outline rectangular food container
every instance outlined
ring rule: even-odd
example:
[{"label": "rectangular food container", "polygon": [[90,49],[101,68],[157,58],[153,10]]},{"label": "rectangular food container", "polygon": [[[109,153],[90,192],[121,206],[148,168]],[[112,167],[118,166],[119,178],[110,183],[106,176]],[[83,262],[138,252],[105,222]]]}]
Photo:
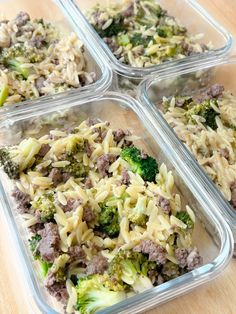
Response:
[{"label": "rectangular food container", "polygon": [[226,58],[220,59],[204,63],[200,66],[176,71],[170,74],[157,74],[149,77],[140,84],[139,91],[139,98],[142,104],[150,110],[154,114],[162,128],[164,133],[168,135],[171,139],[173,148],[177,147],[185,157],[191,163],[192,171],[196,178],[209,196],[211,201],[222,214],[232,229],[235,241],[235,255],[236,253],[236,212],[230,204],[225,198],[205,172],[196,161],[192,154],[178,138],[176,134],[168,124],[162,115],[160,109],[157,104],[161,101],[163,96],[168,97],[178,95],[196,95],[205,90],[209,87],[216,83],[222,84],[225,88],[226,91],[230,91],[236,96],[236,86],[234,80],[236,73],[236,56]]},{"label": "rectangular food container", "polygon": [[27,12],[31,18],[42,18],[47,21],[52,23],[58,27],[61,32],[66,34],[74,32],[84,44],[85,53],[84,54],[87,65],[87,70],[96,73],[96,81],[90,85],[48,96],[42,96],[35,100],[27,100],[13,105],[0,108],[1,112],[14,110],[22,105],[29,108],[36,103],[42,103],[48,99],[54,100],[54,99],[70,97],[78,94],[102,91],[106,90],[110,85],[112,78],[111,70],[104,60],[97,46],[92,43],[94,42],[87,38],[82,31],[83,25],[79,22],[75,25],[71,19],[64,13],[56,3],[56,1],[50,0],[44,0],[35,5],[34,1],[26,0],[16,1],[18,0],[2,0],[0,3],[0,19],[12,19],[21,11]]},{"label": "rectangular food container", "polygon": [[[134,86],[144,77],[155,71],[161,72],[169,70],[171,68],[175,68],[182,64],[185,65],[198,63],[213,57],[225,55],[230,49],[232,45],[232,36],[220,25],[194,0],[173,0],[171,1],[161,0],[156,1],[173,16],[177,18],[183,26],[186,26],[190,33],[195,34],[203,33],[205,35],[202,40],[205,44],[212,42],[214,48],[212,51],[195,55],[189,56],[180,60],[171,61],[165,62],[162,64],[146,68],[137,68],[126,65],[117,60],[109,48],[83,15],[82,12],[85,14],[87,10],[94,6],[97,3],[104,5],[104,0],[65,0],[58,0],[65,9],[71,16],[74,21],[83,21],[83,30],[85,34],[99,46],[102,48],[106,58],[116,73],[122,76],[121,85],[126,88]],[[114,3],[120,1],[113,0]]]},{"label": "rectangular food container", "polygon": [[[14,144],[29,136],[41,136],[47,133],[50,129],[71,127],[89,117],[111,121],[111,128],[128,128],[134,131],[134,135],[140,136],[139,145],[152,155],[157,158],[160,166],[163,161],[167,165],[168,169],[173,171],[177,190],[182,197],[183,205],[187,203],[194,209],[196,217],[196,223],[193,237],[194,243],[199,249],[204,261],[202,266],[191,272],[124,301],[100,312],[104,313],[140,313],[187,292],[191,289],[212,279],[222,272],[231,259],[233,248],[233,240],[231,231],[214,204],[208,197],[206,192],[195,180],[190,169],[191,163],[180,150],[175,151],[169,143],[169,139],[156,127],[157,123],[156,117],[149,112],[136,101],[130,97],[113,92],[109,92],[102,95],[92,95],[88,97],[82,96],[71,101],[59,99],[51,107],[51,102],[47,100],[40,108],[34,107],[28,112],[23,106],[17,111],[5,114],[4,119],[0,123],[0,146]],[[17,215],[14,202],[10,195],[12,187],[4,172],[0,170],[0,198],[4,213],[8,219],[9,225],[17,243],[22,261],[22,266],[28,279],[33,296],[41,310],[45,313],[61,313],[62,309],[44,290],[42,283],[34,271],[35,266],[27,246],[26,232],[22,226],[21,218]]]}]

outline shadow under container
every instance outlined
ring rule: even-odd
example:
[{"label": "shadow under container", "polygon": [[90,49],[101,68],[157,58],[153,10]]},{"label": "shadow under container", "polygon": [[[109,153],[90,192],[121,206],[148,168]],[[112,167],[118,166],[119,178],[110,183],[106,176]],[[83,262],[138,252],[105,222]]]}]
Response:
[{"label": "shadow under container", "polygon": [[[58,100],[52,108],[50,101],[46,101],[40,109],[33,106],[31,112],[27,112],[23,109],[19,112],[12,112],[4,115],[4,121],[0,122],[0,146],[5,145],[17,144],[23,139],[29,137],[40,137],[52,129],[65,129],[76,125],[88,117],[111,121],[111,128],[121,128],[134,130],[134,135],[140,137],[137,144],[158,160],[159,166],[164,162],[169,170],[172,170],[175,180],[176,192],[180,194],[183,206],[189,204],[196,214],[196,223],[193,235],[193,245],[197,246],[203,258],[203,266],[168,282],[126,300],[99,312],[104,314],[139,313],[147,310],[187,292],[196,287],[214,278],[222,272],[231,259],[233,248],[233,240],[231,231],[221,215],[206,193],[190,174],[189,163],[185,156],[174,150],[169,144],[169,140],[158,127],[156,118],[131,97],[122,95],[113,91],[99,96],[93,95],[74,100],[68,104],[68,100]],[[0,172],[0,198],[4,212],[18,248],[18,253],[21,258],[19,264],[23,269],[33,295],[40,309],[45,313],[60,313],[63,309],[44,291],[42,281],[36,273],[36,266],[28,249],[26,232],[22,225],[22,218],[17,215],[16,206],[11,195],[12,184],[1,170]]]},{"label": "shadow under container", "polygon": [[[176,17],[181,24],[186,27],[190,34],[204,34],[204,38],[199,41],[204,44],[211,42],[214,48],[210,51],[195,55],[189,56],[185,58],[177,60],[167,61],[161,64],[145,68],[135,67],[130,66],[118,61],[102,38],[97,33],[86,18],[85,15],[87,10],[91,9],[96,3],[103,5],[105,4],[104,0],[58,0],[65,9],[70,15],[73,20],[78,23],[83,23],[83,30],[86,36],[92,40],[95,44],[101,48],[107,61],[117,75],[114,75],[114,89],[123,90],[134,90],[142,79],[154,72],[160,73],[164,71],[169,71],[182,65],[187,66],[193,64],[198,64],[206,60],[217,57],[224,56],[232,48],[232,38],[230,34],[195,1],[191,0],[174,0],[170,1],[162,0],[158,0],[157,3],[167,10],[170,15]],[[117,0],[112,0],[113,3],[121,2]]]},{"label": "shadow under container", "polygon": [[30,0],[24,0],[20,1],[14,0],[9,0],[7,1],[0,1],[0,7],[1,17],[10,20],[15,18],[20,11],[24,11],[28,13],[32,19],[43,19],[47,22],[50,22],[57,27],[64,36],[66,36],[72,32],[74,32],[82,42],[84,45],[84,55],[86,63],[86,72],[95,72],[96,78],[92,84],[62,92],[57,93],[52,95],[42,96],[36,99],[28,100],[0,108],[0,112],[10,111],[14,110],[22,106],[24,106],[30,110],[32,105],[42,103],[48,99],[52,100],[51,104],[53,107],[53,100],[55,99],[71,97],[81,94],[89,94],[93,92],[105,91],[110,86],[112,79],[112,74],[109,67],[95,45],[86,37],[82,31],[82,27],[79,22],[78,25],[74,24],[72,20],[60,8],[56,2],[58,1],[46,0],[36,3]]},{"label": "shadow under container", "polygon": [[143,81],[139,86],[138,97],[143,106],[144,106],[155,115],[156,118],[164,133],[168,135],[172,140],[171,144],[173,149],[178,148],[188,161],[191,166],[192,174],[203,188],[208,195],[209,199],[223,216],[230,226],[234,235],[235,245],[234,253],[236,256],[236,211],[224,197],[223,195],[203,169],[198,163],[195,158],[181,141],[162,115],[160,104],[164,95],[166,98],[179,95],[189,95],[187,96],[197,95],[203,92],[211,86],[217,83],[224,86],[225,91],[230,91],[234,95],[236,95],[236,85],[234,80],[236,73],[236,56],[232,56],[232,57],[216,59],[212,62],[207,62],[201,66],[191,67],[193,68],[179,70],[169,74],[159,74],[157,73]]}]

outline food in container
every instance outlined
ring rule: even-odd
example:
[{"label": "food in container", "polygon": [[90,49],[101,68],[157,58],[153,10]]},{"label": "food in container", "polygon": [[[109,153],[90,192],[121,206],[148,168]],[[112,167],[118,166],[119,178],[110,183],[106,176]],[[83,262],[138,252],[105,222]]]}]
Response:
[{"label": "food in container", "polygon": [[88,11],[88,19],[94,28],[107,44],[117,59],[121,62],[134,67],[148,67],[159,64],[165,61],[176,59],[181,59],[185,57],[206,51],[211,47],[210,43],[207,45],[198,42],[202,35],[190,35],[185,27],[183,26],[172,16],[154,0],[131,0],[129,1],[122,1],[118,3],[114,2],[107,6],[98,4]]},{"label": "food in container", "polygon": [[176,96],[168,99],[166,98],[163,99],[162,109],[164,110],[164,116],[167,121],[174,129],[178,136],[194,155],[200,164],[204,169],[234,208],[236,207],[236,202],[235,195],[236,191],[235,184],[236,177],[235,164],[235,114],[234,116],[236,97],[228,91],[224,91],[223,85],[215,84],[202,94],[191,96]]},{"label": "food in container", "polygon": [[20,11],[12,20],[2,20],[0,24],[0,45],[1,49],[0,60],[0,106],[6,106],[27,100],[35,99],[41,96],[46,96],[91,84],[95,81],[96,77],[95,72],[87,71],[87,62],[84,55],[84,48],[82,43],[74,33],[64,34],[53,23],[42,19],[31,19],[30,15],[26,12]]},{"label": "food in container", "polygon": [[63,131],[53,130],[39,139],[31,138],[24,139],[19,145],[0,148],[0,161],[9,178],[14,180],[15,187],[12,194],[16,201],[18,210],[30,232],[29,245],[31,251],[41,268],[45,287],[51,295],[66,306],[66,313],[73,313],[76,309],[83,313],[90,314],[124,300],[130,295],[145,291],[195,269],[202,265],[202,258],[191,239],[196,217],[189,205],[182,205],[180,195],[175,192],[174,177],[164,163],[158,165],[157,160],[133,145],[134,137],[129,130],[118,129],[113,131],[108,122],[103,122],[93,119],[87,119],[75,128]]},{"label": "food in container", "polygon": [[[55,298],[68,300],[67,312],[73,312],[79,294],[87,292],[89,284],[98,284],[102,291],[107,287],[118,290],[109,301],[115,303],[112,307],[101,309],[105,313],[120,313],[125,310],[128,314],[142,311],[168,300],[212,278],[228,264],[232,250],[231,235],[222,217],[215,211],[214,207],[189,174],[188,165],[170,147],[168,138],[163,139],[156,127],[156,122],[140,104],[131,98],[117,93],[108,93],[102,96],[72,100],[68,109],[68,100],[59,100],[52,109],[49,101],[42,105],[40,113],[36,107],[32,107],[30,114],[24,108],[19,112],[6,113],[7,119],[3,119],[0,124],[0,138],[1,146],[9,150],[10,156],[16,164],[7,161],[7,152],[3,150],[3,167],[11,177],[18,177],[20,168],[20,179],[9,180],[5,172],[0,170],[0,193],[4,211],[12,228],[12,234],[16,236],[24,261],[34,297],[43,312],[63,313],[63,303],[56,302]],[[152,278],[144,278],[145,270],[139,278],[145,283],[144,288],[151,287],[135,296],[131,289],[126,295],[120,286],[110,285],[104,274],[94,274],[91,281],[86,281],[87,272],[94,272],[94,266],[113,267],[113,274],[119,263],[111,264],[114,254],[117,261],[123,261],[124,255],[132,253],[137,257],[144,253],[146,264],[156,266],[158,258],[151,254],[158,251],[159,263],[164,263],[159,269],[158,274],[152,271]],[[123,217],[123,224],[118,225],[113,222],[112,229],[104,219],[104,232],[117,232],[117,225],[120,229],[119,238],[104,237],[98,233],[101,223],[94,223],[94,213],[103,215],[104,207],[99,205],[107,196],[107,189],[113,196],[106,205],[114,216],[118,207],[118,214],[123,213],[124,197],[127,211]],[[151,223],[143,227],[136,224],[144,224],[148,217],[144,214],[139,221],[132,211],[135,207],[141,208],[146,204],[147,214],[157,215],[160,220],[148,219]],[[73,147],[78,151],[75,158],[69,153],[71,160],[60,159],[62,147],[70,152]],[[135,286],[132,273],[127,272],[121,281],[128,280],[127,287]],[[162,236],[172,232],[172,228],[179,231],[179,240],[172,242],[172,235],[168,238]],[[46,238],[51,244],[49,254],[43,255],[48,261],[43,262],[40,257],[47,245]],[[147,163],[157,172],[156,182],[150,182],[153,178],[153,172],[147,172]],[[77,198],[78,192],[82,197],[79,203],[67,202],[67,197]],[[95,206],[83,210],[87,198]],[[70,178],[72,169],[80,175],[79,179]],[[65,210],[67,205],[75,205],[76,209],[69,211]],[[159,284],[153,287],[155,275],[159,276]],[[73,250],[77,258],[75,263],[70,260]],[[127,151],[136,152],[131,159],[127,157]],[[75,266],[84,258],[88,261],[83,265]],[[56,209],[53,221],[46,221]],[[78,275],[85,275],[85,280],[80,279],[78,287]],[[52,297],[46,292],[47,288],[56,297]],[[92,182],[85,178],[90,167],[89,176]],[[53,154],[53,163],[47,161],[47,153],[50,160]],[[137,167],[137,162],[144,162],[142,167]],[[68,265],[71,272],[63,273]],[[122,156],[114,161],[112,155]],[[74,146],[76,139],[80,139],[78,146]],[[96,245],[89,249],[95,238]],[[119,240],[122,248],[118,255]],[[171,276],[171,281],[160,283],[163,278],[165,282]],[[95,301],[91,310],[99,305]],[[111,120],[111,125],[101,122]],[[127,129],[136,131],[130,135]],[[28,212],[19,214],[22,208]],[[153,202],[157,197],[157,204],[152,206]],[[82,310],[83,304],[79,302],[78,306]],[[86,146],[87,153],[80,149]],[[197,264],[204,264],[192,270]],[[131,141],[138,149],[132,148]],[[29,249],[31,246],[35,259]],[[42,278],[47,272],[48,278]],[[129,171],[122,171],[124,166]],[[124,188],[129,196],[123,193]],[[131,219],[136,221],[127,224]],[[38,222],[41,218],[46,222]],[[138,191],[139,203],[136,195]]]}]

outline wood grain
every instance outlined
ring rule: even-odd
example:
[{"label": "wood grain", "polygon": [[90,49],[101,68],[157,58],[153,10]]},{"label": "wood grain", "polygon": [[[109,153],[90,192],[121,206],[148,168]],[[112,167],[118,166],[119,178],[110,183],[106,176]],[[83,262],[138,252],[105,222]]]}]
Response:
[{"label": "wood grain", "polygon": [[[232,314],[236,313],[236,301],[235,297],[236,289],[236,283],[235,279],[236,269],[236,261],[233,260],[225,271],[215,280],[208,284],[197,289],[186,295],[145,313],[148,314],[191,314],[197,313],[210,314]],[[0,210],[0,220],[1,224],[0,229],[0,314],[40,314],[34,301],[25,278],[21,270],[21,265],[15,245],[11,237],[10,230]],[[236,0],[199,0],[200,4],[207,10],[227,29],[236,37]],[[38,1],[31,1],[31,6],[35,5],[35,9],[37,10]],[[18,6],[20,7],[20,0],[18,0]]]}]

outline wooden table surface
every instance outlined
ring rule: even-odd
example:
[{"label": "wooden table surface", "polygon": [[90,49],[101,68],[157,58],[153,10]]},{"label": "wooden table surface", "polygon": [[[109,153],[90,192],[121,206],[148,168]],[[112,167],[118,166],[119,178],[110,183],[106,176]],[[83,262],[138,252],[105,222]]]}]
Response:
[{"label": "wooden table surface", "polygon": [[[223,314],[236,313],[236,260],[232,260],[230,264],[224,272],[215,280],[201,287],[196,289],[188,294],[161,306],[151,311],[149,311],[145,314],[156,314],[160,313],[165,314],[192,314],[196,313],[207,314]],[[30,292],[25,278],[20,269],[18,257],[15,246],[11,238],[10,231],[1,211],[0,212],[0,219],[1,223],[0,230],[0,314],[39,314],[40,312],[35,304]],[[199,0],[202,6],[206,9],[224,26],[236,37],[236,0]],[[38,3],[32,0],[31,6],[34,2],[37,8]]]}]

